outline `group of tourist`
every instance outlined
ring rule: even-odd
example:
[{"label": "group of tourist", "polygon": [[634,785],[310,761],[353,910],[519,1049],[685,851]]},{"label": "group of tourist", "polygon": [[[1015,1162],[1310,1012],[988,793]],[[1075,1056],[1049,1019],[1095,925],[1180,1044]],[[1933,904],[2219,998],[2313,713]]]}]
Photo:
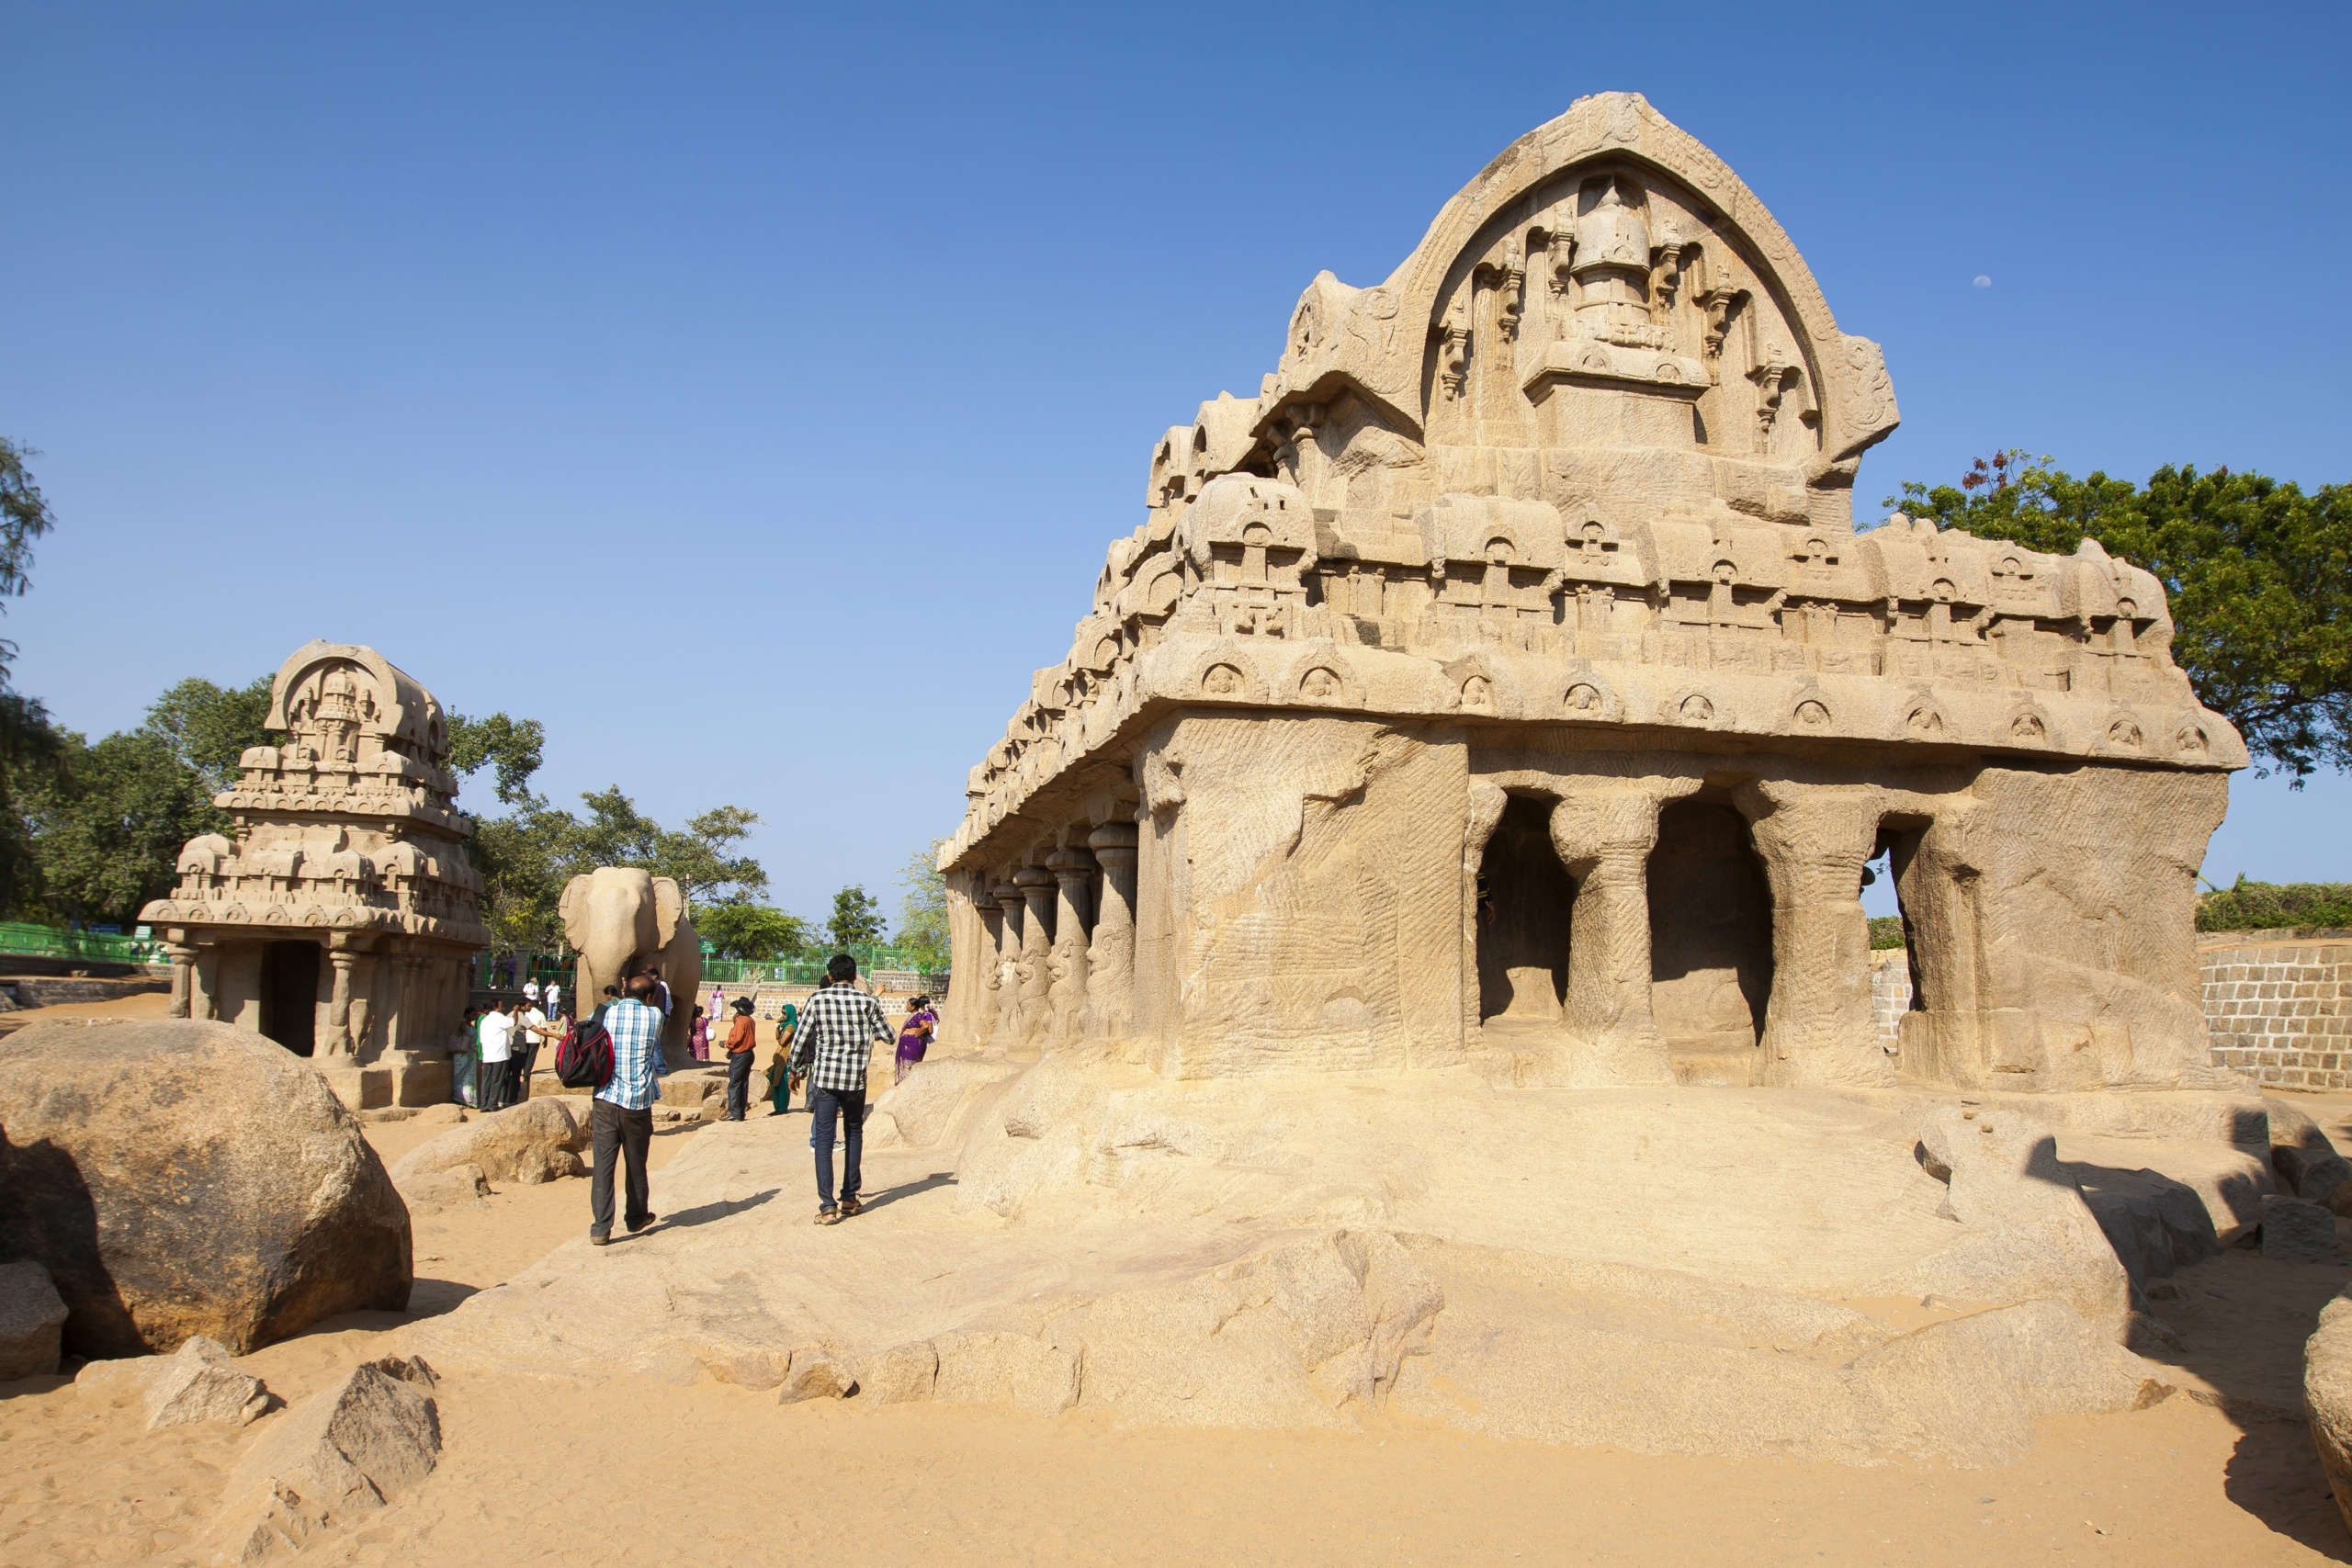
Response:
[{"label": "group of tourist", "polygon": [[[856,961],[845,953],[831,959],[820,989],[800,1004],[786,1003],[777,1016],[764,1095],[772,1116],[788,1112],[793,1095],[805,1089],[820,1225],[834,1224],[862,1210],[862,1153],[870,1044],[895,1040],[894,1086],[923,1059],[939,1021],[927,996],[915,996],[899,1030],[892,1031],[876,997],[856,987]],[[662,1041],[672,1009],[672,997],[656,968],[650,968],[606,988],[591,1017],[609,1043],[614,1070],[592,1098],[591,1243],[608,1246],[616,1211],[616,1177],[620,1179],[619,1218],[630,1235],[654,1223],[647,1169],[653,1103],[665,1071]],[[493,1111],[528,1098],[528,1081],[542,1043],[563,1038],[572,1021],[560,1013],[560,984],[529,980],[519,1002],[502,997],[486,1009],[468,1008],[466,1039],[471,1049],[458,1059],[460,1099]],[[732,1014],[719,1045],[728,1069],[724,1120],[744,1121],[758,1044],[756,1009],[750,996],[727,1003],[716,989],[710,1004]],[[688,1045],[696,1061],[709,1061],[714,1043],[706,1007],[695,1006]],[[837,1198],[833,1156],[842,1155]]]}]

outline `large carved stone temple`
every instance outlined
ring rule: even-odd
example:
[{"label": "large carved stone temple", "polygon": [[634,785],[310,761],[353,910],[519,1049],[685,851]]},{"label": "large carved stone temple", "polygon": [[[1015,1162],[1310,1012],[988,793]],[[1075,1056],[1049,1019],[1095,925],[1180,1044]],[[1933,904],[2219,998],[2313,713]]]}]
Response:
[{"label": "large carved stone temple", "polygon": [[298,650],[277,672],[266,725],[283,739],[244,751],[238,781],[215,802],[232,817],[232,834],[201,834],[180,852],[175,889],[140,915],[165,936],[174,964],[172,1015],[221,1020],[252,1028],[317,1061],[350,1104],[426,1104],[449,1098],[447,1047],[469,993],[471,960],[489,940],[476,910],[481,883],[463,847],[471,828],[457,809],[445,715],[434,696],[371,649],[315,641]]},{"label": "large carved stone temple", "polygon": [[[1066,661],[1046,671],[969,783],[969,813],[943,856],[956,919],[949,1041],[1019,1055],[1084,1043],[1177,1076],[1475,1064],[1519,1082],[1894,1084],[2057,1091],[2207,1081],[2190,921],[2194,875],[2245,750],[2171,662],[2165,594],[2151,574],[2088,546],[2063,558],[1897,518],[1858,533],[1852,502],[1860,458],[1898,418],[1879,347],[1841,332],[1788,236],[1729,168],[1634,95],[1589,97],[1507,150],[1446,206],[1404,265],[1371,288],[1317,276],[1255,398],[1217,397],[1153,450],[1147,522],[1113,545]],[[1872,1030],[1862,886],[1883,855],[1910,929],[1915,1002],[1892,1055]]]}]

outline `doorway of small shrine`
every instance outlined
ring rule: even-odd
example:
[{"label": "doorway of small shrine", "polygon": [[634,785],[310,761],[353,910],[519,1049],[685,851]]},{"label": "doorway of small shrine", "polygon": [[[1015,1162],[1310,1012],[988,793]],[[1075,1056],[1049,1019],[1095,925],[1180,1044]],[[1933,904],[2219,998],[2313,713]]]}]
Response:
[{"label": "doorway of small shrine", "polygon": [[1746,819],[1730,805],[1699,798],[1674,802],[1661,811],[1657,841],[1647,865],[1647,891],[1651,938],[1653,1012],[1679,1082],[1747,1085],[1756,1080],[1756,1047],[1763,1035],[1773,971],[1770,893]]},{"label": "doorway of small shrine", "polygon": [[1549,829],[1554,802],[1543,797],[1511,795],[1484,851],[1477,884],[1476,943],[1480,1021],[1555,1025],[1562,1019],[1568,976],[1570,916],[1577,888],[1555,849]]},{"label": "doorway of small shrine", "polygon": [[260,991],[260,1032],[300,1055],[311,1056],[315,1050],[316,1006],[320,970],[320,949],[316,942],[281,941],[267,943],[263,952]]}]

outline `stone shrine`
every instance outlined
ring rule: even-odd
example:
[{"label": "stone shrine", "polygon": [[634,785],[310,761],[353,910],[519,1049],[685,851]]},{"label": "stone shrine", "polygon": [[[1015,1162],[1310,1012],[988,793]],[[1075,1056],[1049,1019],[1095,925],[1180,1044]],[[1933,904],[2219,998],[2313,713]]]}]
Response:
[{"label": "stone shrine", "polygon": [[[1877,344],[1840,331],[1791,240],[1736,175],[1636,95],[1590,96],[1508,149],[1447,205],[1403,265],[1370,288],[1318,275],[1297,302],[1279,361],[1250,399],[1221,394],[1152,449],[1144,524],[1113,544],[1065,661],[1038,673],[1003,738],[970,773],[967,816],[944,850],[956,947],[946,1042],[1022,1059],[1078,1043],[1179,1077],[1470,1065],[1516,1083],[1921,1086],[2042,1092],[2223,1086],[2207,1062],[2191,924],[2195,874],[2245,748],[2174,666],[2163,586],[2091,543],[2062,558],[1900,516],[1858,532],[1852,499],[1861,455],[1896,427],[1896,401]],[[1911,936],[1914,998],[1891,1050],[1873,1027],[1862,887],[1883,859]]]},{"label": "stone shrine", "polygon": [[187,842],[177,860],[178,886],[140,915],[164,936],[173,963],[172,1016],[220,1020],[252,1029],[315,1061],[348,1105],[431,1104],[450,1097],[447,1043],[460,1024],[475,954],[489,943],[476,909],[481,884],[464,849],[471,827],[455,807],[446,717],[435,698],[370,648],[315,641],[294,653],[275,677],[266,725],[283,742],[244,750],[238,783],[214,801],[233,818],[232,835],[205,834]]}]

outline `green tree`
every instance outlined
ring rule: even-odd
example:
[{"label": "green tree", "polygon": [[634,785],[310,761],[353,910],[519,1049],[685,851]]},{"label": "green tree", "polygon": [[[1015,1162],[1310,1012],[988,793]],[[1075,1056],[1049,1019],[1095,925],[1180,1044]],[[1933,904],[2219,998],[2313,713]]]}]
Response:
[{"label": "green tree", "polygon": [[910,951],[922,971],[934,973],[945,969],[950,960],[950,940],[944,877],[937,866],[937,854],[946,840],[934,838],[927,848],[914,852],[901,869],[899,879],[905,889],[898,934],[898,944]]},{"label": "green tree", "polygon": [[493,770],[495,795],[501,803],[512,807],[526,805],[531,798],[527,784],[541,764],[544,741],[544,726],[537,719],[514,720],[502,710],[479,720],[453,711],[447,718],[451,772],[467,777],[488,766]]},{"label": "green tree", "polygon": [[692,916],[698,932],[718,957],[752,962],[772,961],[803,953],[811,946],[814,933],[807,921],[772,907],[745,901],[695,907]]},{"label": "green tree", "polygon": [[[26,459],[40,454],[0,436],[0,598],[20,597],[30,586],[29,571],[34,560],[30,542],[51,532],[55,519],[26,464]],[[6,670],[12,661],[17,644],[0,638],[0,685],[5,685]]]},{"label": "green tree", "polygon": [[827,932],[835,949],[845,950],[855,945],[878,943],[883,940],[885,929],[877,902],[860,886],[844,886],[834,896],[832,914],[827,924]]},{"label": "green tree", "polygon": [[2352,485],[2326,485],[2311,493],[2259,474],[2165,467],[2143,487],[2097,472],[2081,480],[2052,467],[2052,459],[2011,450],[1977,461],[1958,487],[1907,483],[1887,504],[1983,537],[2009,539],[2041,550],[2070,554],[2086,538],[2154,573],[2165,588],[2175,628],[2172,652],[2203,704],[2233,720],[2263,772],[2285,768],[2298,785],[2317,769],[2352,767]]},{"label": "green tree", "polygon": [[29,802],[43,903],[54,916],[78,923],[114,922],[129,927],[143,904],[166,893],[173,885],[177,853],[187,840],[220,825],[203,778],[181,760],[167,741],[141,730],[109,735],[93,746],[77,735],[65,735],[62,768],[55,781],[34,794]]},{"label": "green tree", "polygon": [[40,701],[6,688],[5,671],[0,671],[0,919],[30,919],[41,917],[40,863],[28,809],[59,785],[67,737],[55,728]]},{"label": "green tree", "polygon": [[274,677],[266,674],[242,687],[224,688],[198,676],[185,679],[165,691],[148,710],[140,731],[163,741],[182,762],[196,772],[210,795],[232,788],[239,776],[239,762],[246,748],[269,744],[274,737],[265,727]]}]

